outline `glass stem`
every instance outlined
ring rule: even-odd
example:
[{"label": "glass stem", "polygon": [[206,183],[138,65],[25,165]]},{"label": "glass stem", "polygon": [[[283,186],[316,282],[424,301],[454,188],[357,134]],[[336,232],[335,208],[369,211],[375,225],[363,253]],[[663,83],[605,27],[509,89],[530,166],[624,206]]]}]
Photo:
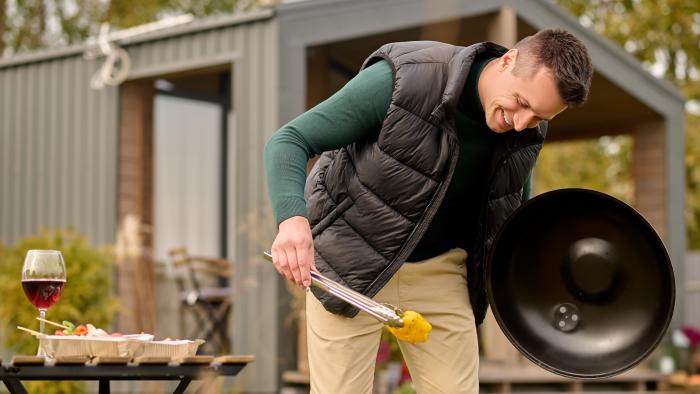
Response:
[{"label": "glass stem", "polygon": [[43,320],[45,320],[46,310],[47,309],[39,309],[39,315],[42,320],[40,322],[40,330],[39,330],[43,335],[44,331],[44,328],[45,324]]}]

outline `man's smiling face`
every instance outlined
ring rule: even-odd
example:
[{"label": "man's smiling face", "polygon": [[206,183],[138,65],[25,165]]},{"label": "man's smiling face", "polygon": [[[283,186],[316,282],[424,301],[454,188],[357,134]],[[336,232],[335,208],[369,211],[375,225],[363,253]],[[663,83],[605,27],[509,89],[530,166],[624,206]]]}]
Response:
[{"label": "man's smiling face", "polygon": [[550,120],[568,107],[559,95],[551,70],[544,66],[534,67],[525,66],[514,72],[519,50],[511,49],[501,57],[488,64],[482,73],[478,85],[479,95],[485,114],[485,119],[488,127],[495,132],[499,133],[506,132],[512,129],[519,131],[537,126],[543,120]]}]

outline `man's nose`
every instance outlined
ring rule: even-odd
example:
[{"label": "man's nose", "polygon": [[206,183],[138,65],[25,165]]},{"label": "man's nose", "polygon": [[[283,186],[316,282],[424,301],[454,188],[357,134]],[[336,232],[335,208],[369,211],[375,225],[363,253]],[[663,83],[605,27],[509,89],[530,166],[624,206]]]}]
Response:
[{"label": "man's nose", "polygon": [[518,113],[514,120],[514,129],[519,132],[525,129],[529,123],[528,118],[530,118],[526,115],[521,113]]},{"label": "man's nose", "polygon": [[535,127],[537,123],[535,119],[535,115],[530,111],[519,111],[514,118],[514,129],[519,132],[527,128]]}]

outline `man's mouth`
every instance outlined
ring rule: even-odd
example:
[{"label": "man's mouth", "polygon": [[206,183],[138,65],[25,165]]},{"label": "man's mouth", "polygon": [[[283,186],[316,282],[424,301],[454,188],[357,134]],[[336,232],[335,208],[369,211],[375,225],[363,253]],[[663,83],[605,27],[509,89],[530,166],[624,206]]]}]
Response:
[{"label": "man's mouth", "polygon": [[510,127],[514,127],[513,126],[510,120],[507,118],[505,110],[502,109],[502,114],[504,122]]}]

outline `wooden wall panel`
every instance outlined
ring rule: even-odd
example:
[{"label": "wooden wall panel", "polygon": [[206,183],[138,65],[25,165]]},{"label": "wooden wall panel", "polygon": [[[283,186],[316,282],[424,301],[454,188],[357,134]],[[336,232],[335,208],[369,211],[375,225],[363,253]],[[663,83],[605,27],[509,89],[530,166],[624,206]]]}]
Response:
[{"label": "wooden wall panel", "polygon": [[154,89],[152,80],[145,80],[124,83],[121,87],[120,106],[118,201],[117,266],[118,292],[122,309],[119,318],[119,329],[124,332],[155,332],[155,304],[153,263],[151,257],[152,239],[150,230],[152,225],[153,163],[152,157],[153,147],[153,105]]},{"label": "wooden wall panel", "polygon": [[665,162],[666,142],[664,124],[659,121],[638,126],[633,134],[634,140],[632,163],[632,171],[635,184],[634,201],[633,205],[650,223],[666,243],[666,199]]}]

